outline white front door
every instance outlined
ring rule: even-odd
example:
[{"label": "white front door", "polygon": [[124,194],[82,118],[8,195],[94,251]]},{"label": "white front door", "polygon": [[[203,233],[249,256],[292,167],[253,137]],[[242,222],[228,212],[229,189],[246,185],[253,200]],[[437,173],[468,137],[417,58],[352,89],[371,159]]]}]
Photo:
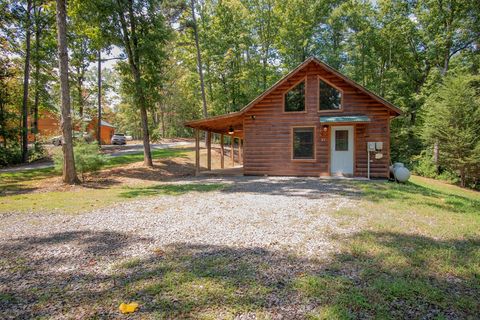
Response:
[{"label": "white front door", "polygon": [[331,175],[353,175],[353,165],[354,147],[354,143],[353,126],[333,126],[331,132],[331,148],[330,157]]}]

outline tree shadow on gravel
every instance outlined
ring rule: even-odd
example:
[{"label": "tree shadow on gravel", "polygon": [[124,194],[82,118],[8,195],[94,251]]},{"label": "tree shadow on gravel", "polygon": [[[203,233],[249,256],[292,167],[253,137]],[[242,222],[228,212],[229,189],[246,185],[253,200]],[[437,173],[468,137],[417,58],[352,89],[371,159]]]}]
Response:
[{"label": "tree shadow on gravel", "polygon": [[303,178],[297,177],[262,177],[246,176],[244,177],[224,177],[223,180],[232,182],[231,186],[223,190],[227,193],[235,193],[239,192],[256,194],[277,195],[295,197],[302,197],[310,199],[319,199],[327,197],[338,196],[350,198],[357,198],[362,195],[362,191],[357,185],[357,181],[339,180],[331,180],[308,177]]},{"label": "tree shadow on gravel", "polygon": [[[364,232],[343,240],[344,250],[324,261],[299,256],[289,252],[267,250],[263,248],[237,248],[224,246],[180,243],[160,247],[153,245],[151,239],[123,233],[108,232],[71,231],[46,236],[20,238],[0,244],[0,318],[119,318],[118,305],[122,302],[137,301],[141,308],[129,318],[266,318],[301,319],[306,317],[331,318],[474,318],[479,313],[479,278],[478,274],[479,239],[442,241],[407,234]],[[139,250],[144,252],[135,257]]]}]

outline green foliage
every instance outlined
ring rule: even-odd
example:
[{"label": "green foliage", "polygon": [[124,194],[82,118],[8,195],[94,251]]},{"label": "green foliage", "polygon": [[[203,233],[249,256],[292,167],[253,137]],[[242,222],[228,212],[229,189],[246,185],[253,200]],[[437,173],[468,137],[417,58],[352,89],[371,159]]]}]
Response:
[{"label": "green foliage", "polygon": [[[100,153],[98,145],[94,143],[79,142],[75,143],[74,150],[75,168],[82,178],[83,181],[85,178],[85,173],[95,172],[101,169],[106,163],[105,156]],[[63,153],[59,152],[54,156],[55,168],[59,171],[61,171],[63,166]]]},{"label": "green foliage", "polygon": [[47,156],[48,156],[47,150],[43,147],[43,145],[38,142],[35,142],[33,148],[29,149],[28,160],[30,162],[31,162],[45,158]]},{"label": "green foliage", "polygon": [[439,152],[439,165],[450,171],[458,172],[462,186],[471,183],[476,184],[480,176],[480,122],[480,78],[461,74],[452,74],[444,79],[444,83],[438,91],[430,96],[426,103],[428,121],[425,121],[423,136],[428,145],[438,144]]},{"label": "green foliage", "polygon": [[0,145],[0,166],[5,166],[20,163],[22,159],[21,150],[18,144],[16,145],[9,145],[6,147]]}]

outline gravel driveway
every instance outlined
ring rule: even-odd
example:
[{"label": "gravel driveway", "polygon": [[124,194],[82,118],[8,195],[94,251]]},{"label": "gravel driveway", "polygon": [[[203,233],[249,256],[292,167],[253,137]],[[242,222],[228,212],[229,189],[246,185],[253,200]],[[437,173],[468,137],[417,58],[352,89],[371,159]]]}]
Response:
[{"label": "gravel driveway", "polygon": [[[259,256],[255,253],[255,259],[261,259],[252,267],[257,271],[265,262],[273,270],[286,270],[278,277],[288,278],[290,271],[306,269],[305,265],[294,267],[285,262],[273,264],[273,257],[301,256],[306,260],[326,260],[338,249],[334,239],[354,232],[352,224],[345,224],[333,213],[339,210],[353,208],[358,202],[358,190],[351,183],[310,178],[227,177],[223,178],[195,178],[184,180],[177,183],[226,184],[222,190],[210,192],[192,192],[177,196],[162,195],[118,204],[114,206],[79,215],[39,214],[3,214],[0,238],[0,318],[45,316],[55,318],[113,317],[118,316],[117,306],[124,293],[114,294],[120,280],[116,280],[120,273],[118,267],[121,262],[129,263],[136,268],[135,261],[144,261],[143,273],[153,258],[160,256],[171,256],[206,254],[221,251],[226,258],[243,257],[259,250],[263,253]],[[278,302],[270,302],[271,312],[282,315],[303,314],[303,309],[292,310],[294,302],[290,301],[274,312]],[[144,306],[138,317],[149,317],[148,306]],[[121,273],[124,282],[131,276]]]}]

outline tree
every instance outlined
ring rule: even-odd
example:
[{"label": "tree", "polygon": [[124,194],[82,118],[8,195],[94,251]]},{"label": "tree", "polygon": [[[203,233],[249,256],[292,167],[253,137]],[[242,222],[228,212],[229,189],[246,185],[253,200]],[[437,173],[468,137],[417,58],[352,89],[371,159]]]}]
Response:
[{"label": "tree", "polygon": [[198,72],[200,80],[201,93],[202,99],[203,115],[206,119],[208,117],[207,104],[205,90],[202,59],[201,56],[201,51],[199,41],[197,22],[196,18],[195,9],[195,0],[191,0],[192,22],[192,26],[194,34],[195,43],[197,60],[197,64]]},{"label": "tree", "polygon": [[433,94],[429,98],[426,103],[428,121],[425,121],[423,135],[428,145],[433,146],[437,141],[439,145],[439,165],[448,170],[457,172],[460,177],[461,186],[465,187],[467,183],[480,179],[480,136],[477,132],[480,132],[480,77],[476,76],[452,74],[446,77],[442,86]]},{"label": "tree", "polygon": [[22,107],[22,162],[27,162],[28,158],[28,105],[29,89],[30,67],[31,45],[31,22],[32,0],[27,0],[27,5],[25,15],[25,44],[26,46],[25,51],[24,74],[23,90]]},{"label": "tree", "polygon": [[76,174],[73,149],[72,128],[72,122],[70,102],[70,97],[68,71],[68,59],[67,36],[67,18],[66,0],[56,0],[56,7],[57,11],[56,15],[57,27],[57,33],[59,64],[61,95],[61,125],[63,140],[62,148],[63,154],[63,180],[65,183],[74,184],[80,182]]},{"label": "tree", "polygon": [[164,47],[169,33],[165,24],[160,0],[124,0],[92,1],[78,1],[74,3],[82,13],[83,18],[91,25],[99,26],[99,32],[106,43],[117,46],[124,50],[127,58],[129,70],[134,86],[134,103],[140,114],[143,138],[144,154],[144,165],[153,166],[150,148],[150,136],[148,122],[148,105],[144,73],[144,68],[150,64],[159,64],[158,59],[164,58]]}]

